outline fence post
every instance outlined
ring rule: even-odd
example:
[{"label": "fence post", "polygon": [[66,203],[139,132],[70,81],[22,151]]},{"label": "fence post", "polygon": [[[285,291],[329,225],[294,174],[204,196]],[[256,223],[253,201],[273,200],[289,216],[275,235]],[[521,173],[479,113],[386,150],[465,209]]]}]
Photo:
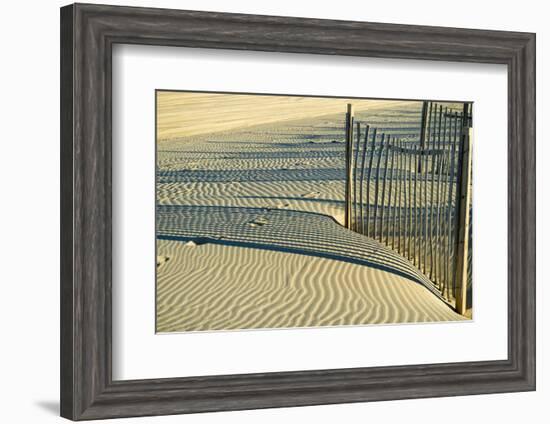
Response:
[{"label": "fence post", "polygon": [[346,228],[351,229],[351,212],[352,206],[351,199],[352,187],[351,187],[353,175],[352,174],[352,161],[353,139],[353,122],[354,118],[353,105],[348,103],[347,107],[345,135],[346,138],[345,143],[346,178],[345,191],[345,215],[344,224]]},{"label": "fence post", "polygon": [[467,306],[468,259],[470,217],[469,210],[471,199],[471,193],[472,139],[471,129],[468,123],[468,105],[465,103],[464,117],[463,121],[461,150],[459,154],[461,159],[462,165],[459,171],[461,174],[459,190],[460,195],[457,197],[458,207],[458,224],[456,266],[456,272],[455,276],[456,286],[456,291],[455,295],[456,303],[456,309],[459,314],[465,315]]}]

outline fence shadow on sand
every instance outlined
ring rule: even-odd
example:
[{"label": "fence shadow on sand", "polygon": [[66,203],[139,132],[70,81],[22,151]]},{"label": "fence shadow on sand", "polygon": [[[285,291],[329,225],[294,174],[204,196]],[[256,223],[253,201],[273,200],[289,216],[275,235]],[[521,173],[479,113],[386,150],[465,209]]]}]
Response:
[{"label": "fence shadow on sand", "polygon": [[321,214],[291,210],[244,207],[170,205],[169,205],[157,205],[157,239],[187,242],[192,241],[196,244],[208,243],[291,253],[324,258],[367,266],[401,276],[424,286],[437,296],[441,297],[427,278],[407,260],[395,252],[376,241],[340,226],[332,217]]}]

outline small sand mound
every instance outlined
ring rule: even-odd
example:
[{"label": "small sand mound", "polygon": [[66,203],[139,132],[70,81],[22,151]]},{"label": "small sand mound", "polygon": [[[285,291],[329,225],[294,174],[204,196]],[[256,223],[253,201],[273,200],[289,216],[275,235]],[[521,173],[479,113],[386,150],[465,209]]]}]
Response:
[{"label": "small sand mound", "polygon": [[[207,237],[200,237],[202,238],[198,238],[190,240],[184,243],[185,248],[186,247],[191,247],[189,248],[200,246],[212,242],[216,239]],[[221,237],[217,238],[221,240]]]},{"label": "small sand mound", "polygon": [[301,198],[302,197],[307,198],[313,198],[320,195],[321,193],[319,191],[315,191],[315,192],[306,193],[302,194]]},{"label": "small sand mound", "polygon": [[248,223],[249,226],[254,227],[261,227],[269,223],[269,220],[265,217],[259,217]]},{"label": "small sand mound", "polygon": [[168,256],[157,256],[157,267],[159,267],[165,263],[170,259]]}]

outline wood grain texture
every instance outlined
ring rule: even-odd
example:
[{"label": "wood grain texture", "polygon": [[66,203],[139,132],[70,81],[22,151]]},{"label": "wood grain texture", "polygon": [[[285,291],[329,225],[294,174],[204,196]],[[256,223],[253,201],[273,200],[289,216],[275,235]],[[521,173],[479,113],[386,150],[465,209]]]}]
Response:
[{"label": "wood grain texture", "polygon": [[[535,34],[281,17],[76,4],[61,9],[61,415],[73,420],[278,407],[535,390]],[[111,381],[111,58],[113,43],[160,45],[377,57],[507,64],[509,73],[509,131],[508,135],[509,179],[509,212],[508,219],[509,355],[508,360],[401,366],[126,381]]]},{"label": "wood grain texture", "polygon": [[74,219],[72,202],[74,197],[73,184],[73,95],[72,91],[73,83],[73,30],[72,7],[61,8],[61,28],[60,35],[61,43],[60,60],[61,86],[60,100],[60,132],[61,136],[60,153],[61,158],[60,165],[60,219],[61,225],[60,242],[61,250],[60,255],[61,299],[60,323],[61,321],[60,348],[61,353],[60,358],[60,404],[61,414],[66,417],[74,415],[74,404],[76,400],[73,395],[74,379],[73,367],[74,363],[74,331],[73,272],[74,264],[72,252],[73,246],[73,225]]}]

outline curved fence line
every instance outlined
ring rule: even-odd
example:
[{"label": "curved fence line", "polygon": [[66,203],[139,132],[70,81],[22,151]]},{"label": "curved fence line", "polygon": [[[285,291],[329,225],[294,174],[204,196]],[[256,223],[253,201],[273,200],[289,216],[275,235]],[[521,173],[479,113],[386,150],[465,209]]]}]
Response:
[{"label": "curved fence line", "polygon": [[355,121],[352,105],[348,105],[346,120],[346,190],[345,223],[348,228],[383,243],[413,263],[432,283],[445,299],[461,313],[465,314],[469,253],[471,198],[471,143],[472,103],[454,104],[445,104],[425,101],[422,107],[420,133],[416,140],[400,139],[380,131],[366,123]]}]

